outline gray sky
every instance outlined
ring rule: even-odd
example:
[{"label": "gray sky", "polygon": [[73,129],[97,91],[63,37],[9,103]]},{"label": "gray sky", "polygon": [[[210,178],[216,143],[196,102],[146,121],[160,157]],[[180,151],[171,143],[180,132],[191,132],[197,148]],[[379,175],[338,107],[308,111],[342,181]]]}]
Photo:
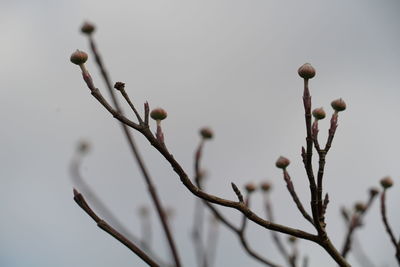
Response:
[{"label": "gray sky", "polygon": [[[86,138],[94,147],[84,164],[83,173],[94,189],[132,231],[139,235],[138,206],[150,203],[146,190],[118,125],[90,95],[82,82],[78,68],[69,62],[69,55],[77,48],[87,50],[87,40],[77,31],[84,20],[91,20],[99,27],[95,36],[113,79],[126,82],[128,92],[139,108],[146,99],[152,107],[162,106],[170,113],[163,125],[167,146],[188,172],[192,173],[192,155],[198,141],[197,130],[206,124],[215,130],[215,139],[206,146],[204,164],[209,173],[208,186],[210,192],[231,199],[235,198],[229,186],[232,180],[240,186],[249,181],[258,182],[268,178],[274,183],[273,198],[277,222],[312,231],[297,211],[274,164],[278,156],[285,155],[293,161],[289,169],[298,192],[304,203],[309,201],[307,181],[299,153],[305,136],[302,101],[302,81],[296,73],[299,66],[310,61],[318,72],[310,84],[314,107],[323,106],[330,115],[329,102],[342,96],[349,108],[340,115],[338,131],[327,159],[325,186],[331,197],[327,218],[329,235],[339,248],[344,238],[344,224],[339,215],[339,208],[367,198],[367,189],[386,175],[391,175],[396,183],[387,196],[389,219],[398,237],[400,217],[394,210],[400,199],[398,152],[400,129],[398,125],[400,70],[400,4],[396,1],[249,1],[229,0],[177,1],[13,1],[1,0],[0,5],[1,111],[0,188],[0,265],[10,267],[35,266],[144,266],[137,257],[100,230],[73,202],[68,166],[78,140]],[[194,199],[181,184],[168,165],[140,136],[136,137],[164,203],[175,208],[173,228],[185,266],[194,266],[194,254],[189,236]],[[358,235],[364,249],[377,266],[395,266],[394,252],[380,220],[378,205],[374,205]],[[260,266],[243,252],[235,236],[221,226],[216,266]],[[271,259],[283,263],[271,241],[268,232],[251,224],[248,233],[253,247]],[[311,243],[301,240],[301,252],[310,256],[310,266],[336,266],[323,250]],[[158,222],[153,222],[155,230],[153,245],[162,258],[168,256]],[[88,65],[98,87],[105,89],[91,60]],[[253,201],[255,210],[263,214],[261,198],[258,194]],[[328,120],[320,124],[322,138],[326,137]],[[223,211],[239,223],[241,217],[234,211]]]}]

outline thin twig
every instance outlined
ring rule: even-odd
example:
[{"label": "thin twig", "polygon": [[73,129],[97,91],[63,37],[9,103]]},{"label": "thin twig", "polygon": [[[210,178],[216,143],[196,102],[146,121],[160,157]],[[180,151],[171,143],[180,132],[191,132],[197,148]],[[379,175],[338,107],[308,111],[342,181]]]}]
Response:
[{"label": "thin twig", "polygon": [[97,223],[97,226],[112,236],[119,241],[133,252],[145,262],[150,266],[159,266],[155,261],[142,250],[137,246],[126,238],[116,230],[113,228],[106,222],[97,216],[97,215],[90,207],[87,203],[82,195],[74,188],[74,199],[77,204]]},{"label": "thin twig", "polygon": [[290,194],[298,209],[305,219],[311,223],[313,225],[314,225],[313,220],[306,210],[304,208],[295,191],[294,186],[291,180],[291,178],[289,174],[286,169],[283,169],[283,176],[286,183],[287,188]]},{"label": "thin twig", "polygon": [[306,134],[306,149],[302,149],[303,162],[306,170],[307,176],[309,180],[309,184],[311,197],[311,202],[310,202],[314,224],[319,236],[322,236],[325,240],[326,232],[322,228],[319,220],[318,203],[318,197],[317,190],[312,164],[312,150],[313,146],[312,129],[311,120],[312,122],[311,113],[311,96],[309,90],[308,83],[309,79],[304,79],[303,103],[305,112]]},{"label": "thin twig", "polygon": [[394,233],[390,226],[387,218],[386,209],[386,204],[385,202],[386,198],[386,194],[387,188],[384,188],[381,194],[381,214],[383,223],[385,227],[385,229],[389,236],[392,243],[393,244],[396,251],[396,253],[395,255],[397,260],[400,266],[400,247],[395,238]]},{"label": "thin twig", "polygon": [[[162,205],[155,187],[142,158],[137,148],[133,138],[126,125],[132,126],[123,121],[122,121],[121,125],[122,129],[132,151],[146,183],[147,185],[148,191],[155,207],[170,248],[172,256],[174,260],[177,267],[181,266],[180,260],[176,246],[170,229],[167,221],[165,217],[165,211]],[[99,68],[107,88],[111,97],[116,110],[113,115],[121,115],[122,118],[124,118],[121,108],[118,101],[114,89],[113,91],[111,80],[105,68],[100,55],[97,50],[97,47],[93,38],[90,34],[89,36],[90,46],[96,62]],[[137,130],[138,130],[138,127],[132,127]],[[92,94],[94,92],[92,89]],[[101,95],[101,93],[96,95]]]}]

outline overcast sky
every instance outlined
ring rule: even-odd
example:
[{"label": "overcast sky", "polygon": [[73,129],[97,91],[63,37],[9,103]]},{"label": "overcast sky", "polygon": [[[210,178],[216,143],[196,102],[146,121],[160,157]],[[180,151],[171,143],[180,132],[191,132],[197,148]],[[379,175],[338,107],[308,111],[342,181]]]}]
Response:
[{"label": "overcast sky", "polygon": [[[341,206],[351,207],[355,201],[367,199],[367,189],[378,184],[381,177],[391,174],[396,185],[388,192],[388,216],[394,231],[399,235],[400,218],[396,208],[400,200],[399,128],[400,66],[400,3],[396,1],[343,0],[333,1],[204,0],[74,1],[21,1],[1,0],[0,5],[1,111],[0,158],[0,265],[7,267],[80,266],[84,267],[129,266],[145,266],[137,257],[98,228],[94,223],[72,200],[72,187],[68,167],[79,139],[89,140],[93,148],[83,163],[83,175],[92,188],[131,230],[140,237],[138,207],[151,204],[144,184],[117,123],[92,97],[81,79],[79,68],[69,63],[69,56],[76,49],[88,50],[87,40],[78,31],[83,21],[90,20],[98,26],[95,36],[113,81],[125,81],[127,91],[140,110],[144,101],[149,101],[151,107],[164,107],[170,116],[162,123],[167,145],[188,173],[192,173],[193,152],[198,142],[198,129],[206,124],[214,129],[215,139],[206,146],[203,165],[208,171],[207,187],[211,193],[234,200],[230,184],[231,180],[241,186],[250,181],[257,183],[268,178],[274,185],[272,196],[277,222],[312,232],[311,228],[299,214],[274,163],[281,154],[292,160],[289,170],[300,197],[308,209],[309,197],[307,180],[299,154],[305,135],[302,99],[302,81],[297,74],[298,67],[306,62],[312,63],[318,73],[310,83],[313,107],[323,106],[330,116],[330,102],[342,96],[349,108],[340,114],[338,131],[327,159],[325,186],[331,200],[327,214],[328,232],[338,249],[343,242],[345,227],[339,212]],[[164,203],[175,210],[172,226],[185,266],[195,266],[194,252],[190,237],[194,200],[168,165],[143,138],[136,134],[137,141]],[[363,249],[377,266],[396,266],[393,249],[381,222],[377,202],[366,216],[365,225],[357,234]],[[236,237],[221,225],[215,266],[261,266],[243,252]],[[270,259],[283,264],[266,230],[250,223],[248,234],[252,247]],[[336,266],[326,253],[314,243],[300,240],[300,254],[310,256],[310,266]],[[161,258],[168,259],[168,250],[153,211],[153,246]],[[88,67],[98,87],[105,90],[93,61],[89,58]],[[264,217],[261,198],[258,193],[253,200],[255,212]],[[328,126],[328,120],[320,122],[320,136],[325,140]],[[224,213],[239,224],[241,218],[236,212],[225,209]],[[351,254],[349,261],[359,267]]]}]

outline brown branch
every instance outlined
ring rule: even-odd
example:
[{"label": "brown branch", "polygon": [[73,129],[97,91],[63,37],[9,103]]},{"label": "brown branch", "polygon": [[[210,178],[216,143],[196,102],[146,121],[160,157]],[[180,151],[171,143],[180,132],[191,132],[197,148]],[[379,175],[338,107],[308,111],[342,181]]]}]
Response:
[{"label": "brown branch", "polygon": [[97,226],[112,236],[119,241],[139,257],[150,266],[160,266],[156,262],[137,246],[126,238],[116,230],[109,225],[109,224],[97,216],[97,215],[90,207],[87,203],[82,195],[75,189],[73,191],[74,195],[74,199],[77,204],[97,223]]},{"label": "brown branch", "polygon": [[[319,235],[314,235],[300,230],[271,222],[263,219],[254,213],[241,202],[237,202],[217,197],[217,196],[206,193],[192,183],[185,171],[183,169],[166,147],[158,141],[147,127],[135,128],[143,134],[150,143],[171,165],[176,174],[179,176],[181,181],[190,192],[203,200],[223,206],[235,209],[246,215],[248,219],[267,229],[291,235],[300,238],[312,241],[318,244],[341,266],[346,267],[350,266],[344,258],[340,254],[328,238],[326,233],[319,223],[316,187],[311,161],[312,157],[312,146],[313,142],[311,136],[311,114],[310,110],[311,104],[311,98],[308,92],[303,98],[305,104],[307,132],[307,152],[303,149],[303,159],[310,184],[311,200],[311,204],[314,223]],[[122,122],[126,121],[124,115],[115,117]],[[113,114],[117,112],[108,110]],[[308,86],[306,91],[308,91]]]},{"label": "brown branch", "polygon": [[[172,234],[165,216],[165,210],[162,205],[155,187],[146,167],[132,136],[128,129],[127,125],[137,130],[139,129],[138,125],[131,122],[127,123],[130,120],[121,121],[121,118],[126,118],[123,115],[122,110],[117,99],[115,92],[112,87],[111,79],[109,77],[108,73],[105,68],[100,55],[97,50],[97,47],[92,35],[89,35],[90,46],[96,62],[99,68],[116,110],[117,111],[112,115],[122,122],[121,125],[122,129],[127,140],[145,181],[147,185],[148,191],[155,207],[170,248],[172,256],[177,267],[181,266],[180,260],[176,246]],[[94,90],[94,86],[91,88],[92,94],[97,98],[101,96],[101,94],[98,90]],[[106,101],[103,101],[103,106],[111,112],[112,108],[105,106]],[[141,122],[140,116],[138,116],[139,122]],[[145,117],[145,121],[148,121],[147,117]],[[94,92],[99,92],[94,94]],[[134,113],[138,115],[137,112]]]}]

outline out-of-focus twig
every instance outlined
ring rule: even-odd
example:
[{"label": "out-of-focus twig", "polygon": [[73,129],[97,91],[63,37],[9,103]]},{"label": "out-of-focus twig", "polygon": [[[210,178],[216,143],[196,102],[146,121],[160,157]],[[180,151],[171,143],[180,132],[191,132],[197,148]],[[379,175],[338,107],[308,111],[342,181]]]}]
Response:
[{"label": "out-of-focus twig", "polygon": [[99,217],[97,215],[90,207],[87,203],[83,196],[74,188],[74,199],[77,204],[97,223],[97,226],[112,236],[119,241],[133,252],[145,262],[150,266],[155,266],[153,267],[160,266],[155,261],[136,245],[125,237],[112,227],[106,222]]}]

